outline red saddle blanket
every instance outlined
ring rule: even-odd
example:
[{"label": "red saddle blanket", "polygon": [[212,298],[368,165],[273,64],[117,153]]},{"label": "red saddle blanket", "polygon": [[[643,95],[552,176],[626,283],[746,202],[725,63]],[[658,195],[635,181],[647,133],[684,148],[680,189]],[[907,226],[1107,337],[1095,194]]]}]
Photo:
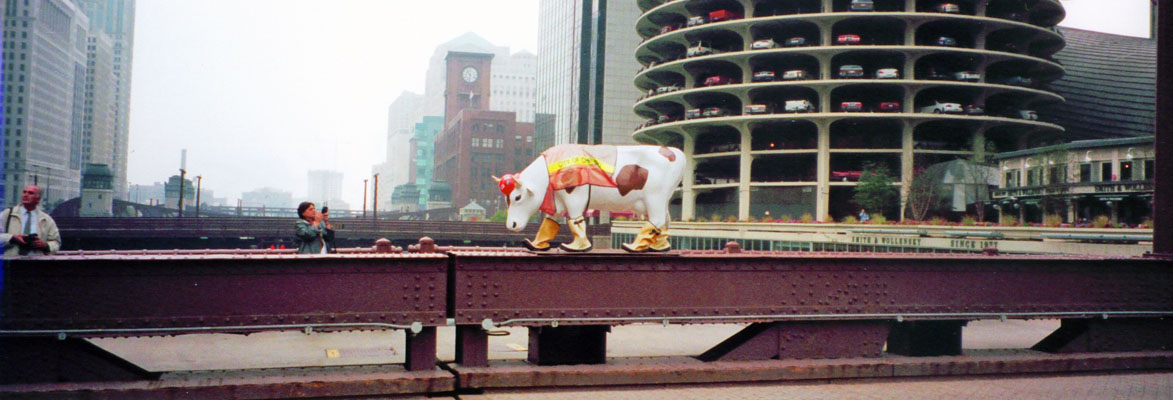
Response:
[{"label": "red saddle blanket", "polygon": [[545,159],[549,176],[549,185],[540,210],[549,215],[553,215],[557,212],[553,197],[553,193],[558,190],[569,189],[585,185],[594,185],[608,187],[618,187],[612,177],[618,149],[612,145],[593,145],[567,144],[552,147],[541,153]]}]

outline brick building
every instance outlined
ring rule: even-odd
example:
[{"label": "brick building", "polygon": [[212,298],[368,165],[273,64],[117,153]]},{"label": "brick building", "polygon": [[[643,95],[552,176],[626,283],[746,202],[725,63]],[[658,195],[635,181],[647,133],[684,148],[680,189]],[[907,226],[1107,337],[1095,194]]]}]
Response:
[{"label": "brick building", "polygon": [[501,196],[490,176],[520,171],[534,158],[532,142],[534,125],[530,123],[518,123],[514,112],[489,111],[492,54],[456,52],[449,52],[447,58],[447,83],[445,97],[445,122],[442,130],[435,138],[435,179],[449,183],[451,190],[451,203],[453,207],[464,207],[474,200],[485,208],[487,215],[492,215],[503,206]]}]

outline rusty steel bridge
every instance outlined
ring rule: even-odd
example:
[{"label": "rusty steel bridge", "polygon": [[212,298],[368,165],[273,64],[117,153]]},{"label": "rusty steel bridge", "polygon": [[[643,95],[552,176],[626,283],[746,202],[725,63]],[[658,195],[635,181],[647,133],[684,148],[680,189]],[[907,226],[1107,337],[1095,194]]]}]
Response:
[{"label": "rusty steel bridge", "polygon": [[[746,252],[733,243],[724,251],[677,251],[653,256],[601,251],[578,255],[537,255],[519,250],[437,246],[430,238],[399,251],[388,242],[335,255],[295,255],[288,251],[127,251],[81,252],[4,261],[0,310],[0,398],[262,398],[343,397],[452,392],[498,387],[514,387],[768,381],[772,380],[1157,369],[1173,369],[1173,212],[1173,161],[1173,84],[1172,7],[1159,11],[1157,124],[1154,252],[1136,257]],[[285,330],[318,331],[393,328],[407,331],[405,364],[309,368],[296,371],[217,371],[213,374],[160,374],[145,370],[90,343],[87,338]],[[610,326],[635,323],[694,324],[744,322],[746,328],[682,365],[614,361],[605,356],[607,332]],[[1062,319],[1061,327],[1026,353],[958,359],[962,324],[976,319]],[[529,327],[528,365],[505,365],[488,359],[488,335],[508,326]],[[455,326],[455,343],[437,343],[437,327]],[[437,363],[437,346],[456,348],[456,362]]]}]

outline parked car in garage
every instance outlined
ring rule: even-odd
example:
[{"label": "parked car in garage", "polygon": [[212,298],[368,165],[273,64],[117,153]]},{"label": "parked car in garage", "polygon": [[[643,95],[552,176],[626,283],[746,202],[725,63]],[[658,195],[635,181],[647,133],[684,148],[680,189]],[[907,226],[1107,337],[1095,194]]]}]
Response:
[{"label": "parked car in garage", "polygon": [[880,102],[875,110],[878,112],[902,112],[901,102]]},{"label": "parked car in garage", "polygon": [[657,118],[656,123],[657,124],[661,124],[670,122],[674,121],[674,118],[669,115],[662,115]]},{"label": "parked car in garage", "polygon": [[845,101],[840,103],[839,108],[839,112],[863,112],[863,103],[858,101]]},{"label": "parked car in garage", "polygon": [[940,13],[958,14],[961,13],[961,9],[959,5],[951,3],[942,3],[933,7],[933,11]]},{"label": "parked car in garage", "polygon": [[862,40],[861,36],[857,34],[843,34],[836,37],[836,43],[840,45],[847,45],[860,44]]},{"label": "parked car in garage", "polygon": [[924,79],[929,80],[947,80],[951,77],[942,70],[938,68],[929,68],[924,78]]},{"label": "parked car in garage", "polygon": [[806,100],[791,100],[785,102],[784,107],[784,111],[789,113],[790,112],[801,113],[810,112],[814,112],[814,105],[810,101]]},{"label": "parked car in garage", "polygon": [[1036,111],[1030,110],[1019,110],[1019,117],[1025,120],[1029,120],[1033,121],[1038,120],[1038,116]]},{"label": "parked car in garage", "polygon": [[874,4],[873,0],[851,0],[849,7],[849,11],[874,11]]},{"label": "parked car in garage", "polygon": [[702,113],[702,117],[717,117],[728,116],[729,114],[728,110],[720,107],[710,107],[704,109]]},{"label": "parked car in garage", "polygon": [[728,76],[714,75],[706,78],[702,84],[702,86],[714,86],[735,83],[734,79]]},{"label": "parked car in garage", "polygon": [[713,23],[732,20],[743,18],[741,14],[735,11],[729,10],[717,10],[709,13],[709,22]]},{"label": "parked car in garage", "polygon": [[895,68],[881,68],[876,70],[875,75],[875,79],[899,79],[900,77],[899,69]]},{"label": "parked car in garage", "polygon": [[862,175],[862,171],[832,171],[832,179],[839,180],[844,182],[851,181],[858,181]]},{"label": "parked car in garage", "polygon": [[680,26],[675,24],[668,24],[670,25],[666,25],[661,28],[660,34],[665,34],[676,30],[680,28]]},{"label": "parked car in garage", "polygon": [[964,113],[967,115],[985,115],[984,107],[980,105],[974,104],[970,104],[965,107]]},{"label": "parked car in garage", "polygon": [[954,79],[958,81],[969,82],[977,82],[981,80],[981,74],[975,72],[969,71],[960,71],[953,74]]},{"label": "parked car in garage", "polygon": [[702,110],[698,108],[699,109],[690,109],[686,110],[684,115],[684,119],[692,119],[701,118],[702,114]]},{"label": "parked car in garage", "polygon": [[758,40],[751,43],[751,49],[755,50],[770,49],[777,47],[775,41],[772,39],[764,39],[762,40]]},{"label": "parked car in garage", "polygon": [[797,47],[806,46],[808,41],[803,37],[792,37],[787,39],[785,43],[785,47]]},{"label": "parked car in garage", "polygon": [[753,74],[751,78],[752,82],[769,82],[775,80],[775,71],[763,70],[765,71],[758,71]]},{"label": "parked car in garage", "polygon": [[695,16],[687,19],[686,27],[690,27],[702,25],[707,22],[706,17],[702,16]]},{"label": "parked car in garage", "polygon": [[707,55],[714,54],[714,50],[710,47],[705,46],[702,44],[698,44],[694,46],[687,49],[686,54],[687,57],[694,57]]},{"label": "parked car in garage", "polygon": [[805,70],[788,70],[790,71],[785,71],[783,75],[782,80],[786,81],[799,80],[804,80],[808,79],[807,74]]},{"label": "parked car in garage", "polygon": [[850,64],[844,65],[839,68],[838,75],[839,78],[860,78],[864,77],[864,71],[861,65],[857,65]]},{"label": "parked car in garage", "polygon": [[743,114],[748,115],[769,114],[771,111],[769,105],[765,104],[750,104],[745,106],[743,110]]},{"label": "parked car in garage", "polygon": [[946,114],[958,114],[963,113],[963,109],[961,105],[957,103],[943,103],[937,102],[933,105],[923,107],[919,110],[923,113]]},{"label": "parked car in garage", "polygon": [[670,86],[665,86],[659,87],[655,89],[655,94],[663,94],[672,92],[680,90],[680,87],[675,85],[668,85]]},{"label": "parked car in garage", "polygon": [[945,36],[941,36],[936,39],[933,44],[939,46],[952,47],[956,47],[959,45],[957,40],[954,38]]},{"label": "parked car in garage", "polygon": [[1032,84],[1032,80],[1029,78],[1018,76],[1013,76],[994,80],[993,82],[1006,85],[1028,87]]}]

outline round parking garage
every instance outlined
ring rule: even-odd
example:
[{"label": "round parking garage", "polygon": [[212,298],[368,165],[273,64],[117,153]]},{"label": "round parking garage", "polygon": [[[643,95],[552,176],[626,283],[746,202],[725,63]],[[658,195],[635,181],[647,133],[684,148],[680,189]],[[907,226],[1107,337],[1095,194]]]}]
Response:
[{"label": "round parking garage", "polygon": [[[1052,27],[1064,16],[1058,0],[825,0],[773,1],[767,0],[669,1],[645,0],[637,30],[644,39],[635,56],[645,67],[635,78],[636,85],[653,97],[637,101],[635,111],[649,120],[632,134],[639,143],[678,144],[695,162],[673,207],[684,220],[762,218],[765,212],[798,218],[805,213],[822,222],[859,213],[851,199],[863,168],[886,165],[906,198],[916,171],[959,159],[984,159],[991,148],[1012,149],[1031,143],[1033,137],[1060,136],[1064,129],[1038,114],[1063,101],[1049,86],[1065,72],[1051,57],[1065,44]],[[888,210],[876,210],[891,219],[903,218],[905,210],[897,204]]]}]

